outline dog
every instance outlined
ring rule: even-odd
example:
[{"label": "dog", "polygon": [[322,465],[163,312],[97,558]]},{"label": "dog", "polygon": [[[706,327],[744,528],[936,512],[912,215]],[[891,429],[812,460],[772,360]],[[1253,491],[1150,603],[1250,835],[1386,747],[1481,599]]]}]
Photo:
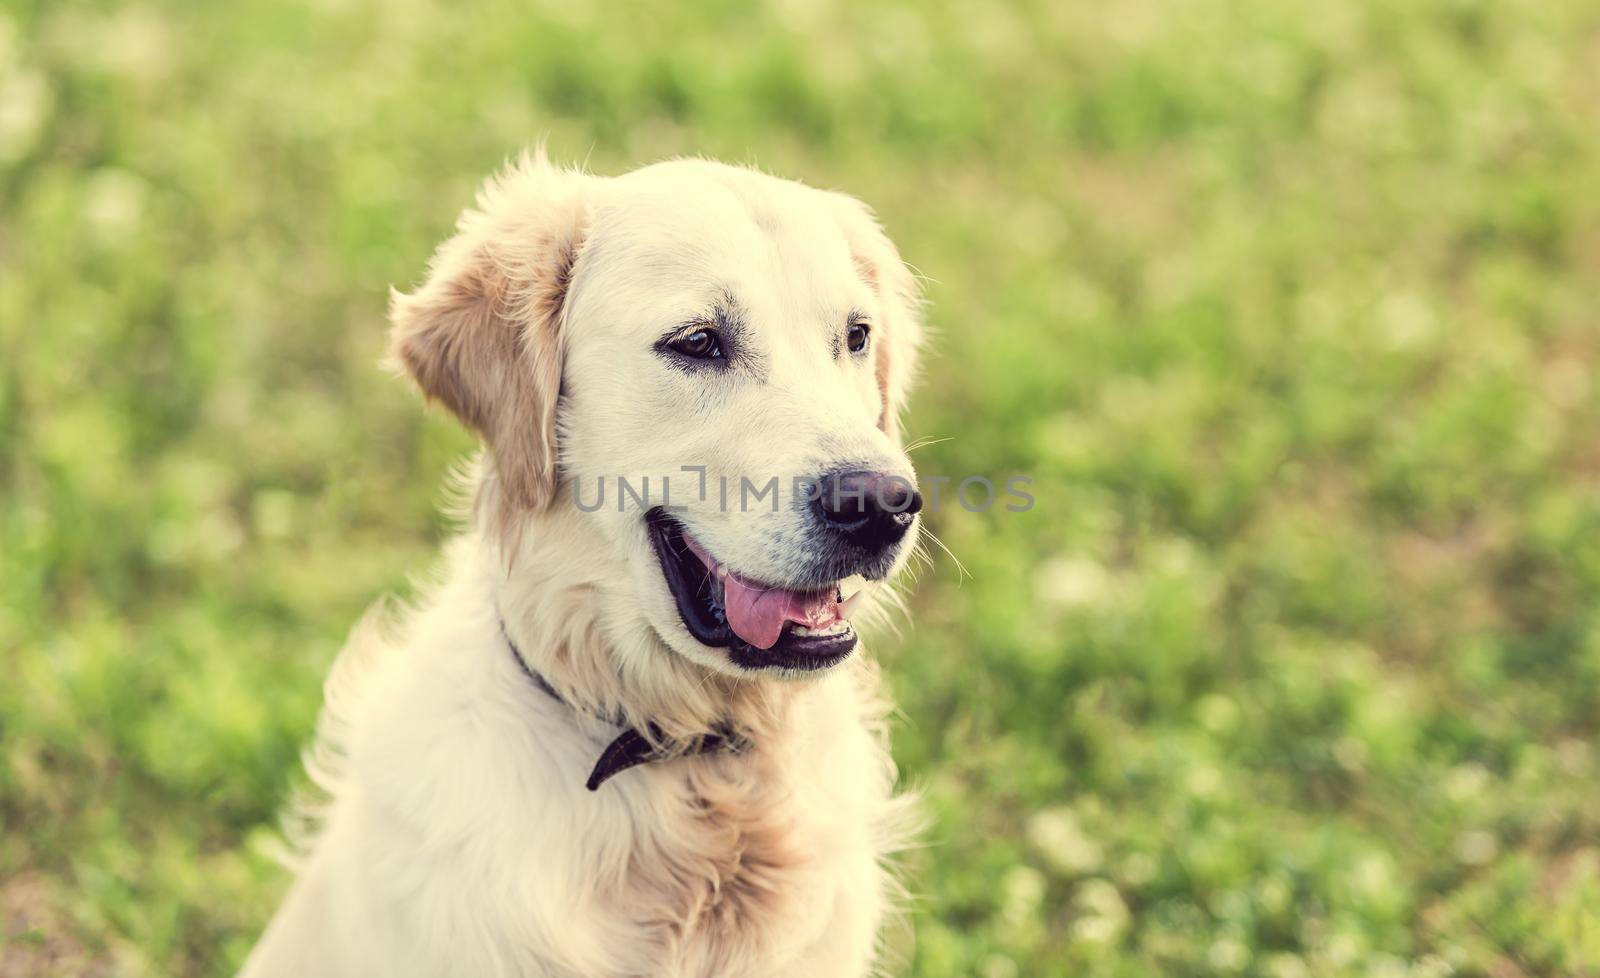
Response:
[{"label": "dog", "polygon": [[898,426],[922,338],[919,285],[869,210],[857,200],[744,168],[678,159],[608,178],[553,166],[540,150],[489,179],[413,292],[391,294],[391,359],[428,400],[444,406],[482,439],[465,479],[464,532],[447,546],[443,579],[412,609],[375,609],[356,628],[333,668],[308,769],[321,801],[305,811],[293,886],[243,968],[243,978],[577,976],[824,978],[867,975],[882,965],[880,930],[900,891],[889,858],[914,830],[915,804],[897,790],[877,669],[858,647],[857,622],[894,609],[893,582],[917,547],[921,500]]}]

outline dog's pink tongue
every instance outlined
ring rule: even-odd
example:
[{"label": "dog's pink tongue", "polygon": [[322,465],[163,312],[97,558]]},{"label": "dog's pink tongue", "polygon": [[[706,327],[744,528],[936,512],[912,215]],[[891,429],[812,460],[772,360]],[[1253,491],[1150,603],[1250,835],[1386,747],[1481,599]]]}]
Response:
[{"label": "dog's pink tongue", "polygon": [[777,642],[786,622],[795,622],[811,629],[824,628],[840,619],[834,591],[829,590],[806,592],[774,588],[747,582],[730,572],[725,579],[724,607],[730,627],[739,637],[756,648],[769,649]]},{"label": "dog's pink tongue", "polygon": [[[841,618],[834,588],[817,591],[798,591],[766,586],[747,581],[730,570],[720,575],[724,585],[723,605],[729,626],[743,640],[754,647],[765,650],[776,644],[786,623],[793,622],[815,629],[827,627]],[[684,541],[711,573],[718,574],[718,564],[698,542],[685,533]]]}]

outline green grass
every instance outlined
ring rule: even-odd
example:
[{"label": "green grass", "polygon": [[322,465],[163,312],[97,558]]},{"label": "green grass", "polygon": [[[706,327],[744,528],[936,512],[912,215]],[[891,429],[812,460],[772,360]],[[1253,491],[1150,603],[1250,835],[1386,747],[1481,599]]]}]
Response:
[{"label": "green grass", "polygon": [[429,568],[447,527],[436,514],[441,478],[470,442],[379,370],[387,286],[413,283],[478,180],[534,138],[602,173],[678,153],[716,156],[853,192],[873,203],[928,285],[937,339],[910,420],[924,474],[1030,474],[1039,504],[1028,514],[942,512],[933,527],[960,558],[923,575],[905,637],[878,643],[904,712],[895,745],[909,781],[924,785],[935,824],[914,862],[915,945],[902,941],[915,976],[1550,976],[1600,973],[1600,172],[1600,10],[1582,0],[1379,2],[780,3],[763,16],[728,1],[643,12],[631,4],[78,3],[8,0],[0,14],[0,665],[0,972],[222,975],[239,963],[287,882],[272,860],[275,823],[313,724],[323,672],[363,607]]}]

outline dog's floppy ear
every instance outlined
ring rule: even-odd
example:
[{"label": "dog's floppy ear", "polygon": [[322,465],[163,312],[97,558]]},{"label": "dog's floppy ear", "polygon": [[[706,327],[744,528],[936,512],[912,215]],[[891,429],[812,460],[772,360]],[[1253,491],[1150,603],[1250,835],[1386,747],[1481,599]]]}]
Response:
[{"label": "dog's floppy ear", "polygon": [[571,274],[586,224],[585,187],[590,177],[552,167],[541,153],[521,159],[485,184],[474,208],[460,216],[456,234],[437,249],[424,284],[410,294],[391,293],[392,357],[429,399],[442,403],[485,440],[499,479],[502,505],[511,510],[546,507],[557,491],[556,411],[562,376],[559,325]]},{"label": "dog's floppy ear", "polygon": [[900,437],[899,418],[912,386],[923,335],[920,290],[916,279],[867,206],[853,198],[838,194],[829,195],[835,202],[834,208],[858,271],[879,297],[881,308],[880,320],[874,324],[874,368],[883,404],[878,426],[898,443]]}]

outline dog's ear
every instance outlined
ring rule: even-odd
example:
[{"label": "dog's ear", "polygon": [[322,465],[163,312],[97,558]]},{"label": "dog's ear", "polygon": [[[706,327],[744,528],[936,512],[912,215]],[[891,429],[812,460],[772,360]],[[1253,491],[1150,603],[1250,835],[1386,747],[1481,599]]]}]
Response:
[{"label": "dog's ear", "polygon": [[853,198],[838,194],[829,194],[835,203],[834,209],[860,275],[880,298],[881,313],[873,334],[874,367],[883,406],[877,425],[895,442],[900,440],[899,415],[906,403],[915,374],[923,335],[920,290],[916,279],[867,206]]},{"label": "dog's ear", "polygon": [[558,490],[556,412],[562,373],[559,328],[569,282],[586,224],[585,188],[591,177],[551,167],[542,153],[524,157],[485,184],[474,208],[461,215],[456,234],[437,249],[424,284],[410,294],[391,293],[391,348],[393,359],[429,399],[439,401],[484,439],[499,479],[501,502],[508,510],[544,508]]}]

